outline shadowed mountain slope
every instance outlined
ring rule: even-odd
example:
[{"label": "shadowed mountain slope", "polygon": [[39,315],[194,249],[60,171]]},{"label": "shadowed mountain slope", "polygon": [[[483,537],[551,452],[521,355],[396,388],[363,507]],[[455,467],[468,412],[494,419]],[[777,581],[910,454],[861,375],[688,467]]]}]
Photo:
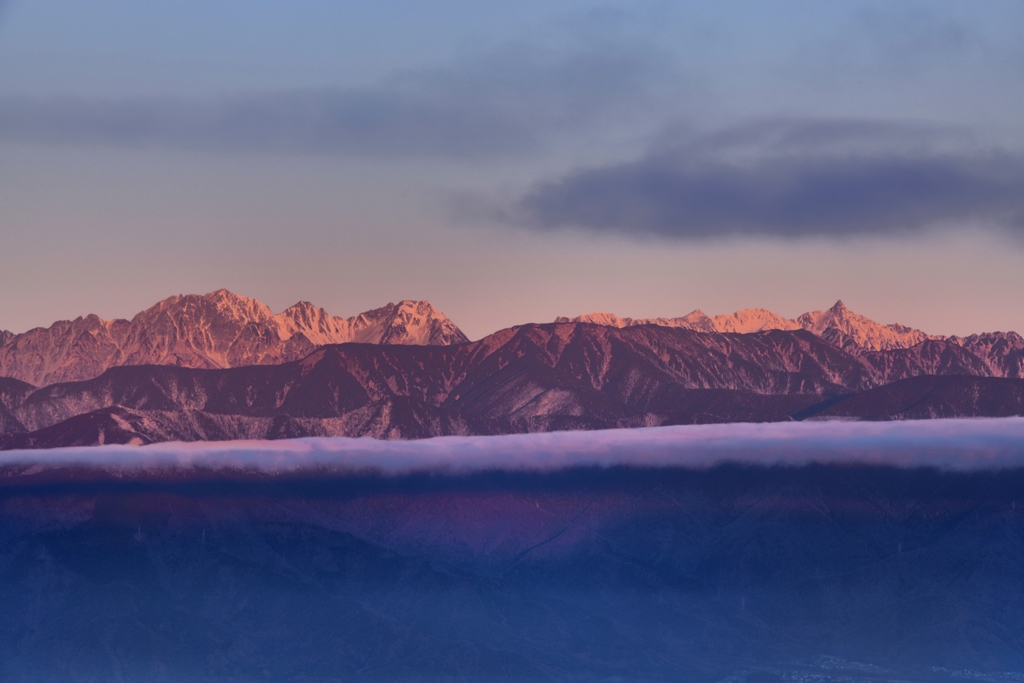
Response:
[{"label": "shadowed mountain slope", "polygon": [[934,376],[928,375],[909,378],[847,397],[817,412],[819,417],[849,417],[878,420],[901,419],[926,419],[960,417],[1002,417],[1024,415],[1024,380],[1001,378],[961,376]]},{"label": "shadowed mountain slope", "polygon": [[964,338],[950,337],[948,341],[958,344],[967,351],[981,359],[988,365],[992,375],[998,377],[1013,377],[1020,378],[1024,377],[1024,337],[1014,332],[994,332],[972,335]]},{"label": "shadowed mountain slope", "polygon": [[[95,443],[346,435],[382,438],[417,438],[449,434],[481,434],[742,421],[755,422],[800,419],[820,414],[881,419],[904,417],[1004,415],[1018,413],[1013,392],[1022,379],[991,383],[988,366],[955,343],[928,341],[910,349],[851,356],[804,330],[735,334],[707,333],[655,325],[618,328],[602,325],[568,323],[525,326],[502,331],[476,342],[449,346],[410,346],[351,344],[324,346],[300,361],[215,370],[160,366],[121,366],[85,382],[55,384],[35,390],[13,381],[2,417],[6,424],[0,444],[7,449]],[[907,413],[886,407],[889,395],[877,388],[910,377],[936,375],[954,394],[972,372],[979,381],[970,386],[977,400],[945,403]],[[878,396],[882,407],[852,401],[851,396]]]}]

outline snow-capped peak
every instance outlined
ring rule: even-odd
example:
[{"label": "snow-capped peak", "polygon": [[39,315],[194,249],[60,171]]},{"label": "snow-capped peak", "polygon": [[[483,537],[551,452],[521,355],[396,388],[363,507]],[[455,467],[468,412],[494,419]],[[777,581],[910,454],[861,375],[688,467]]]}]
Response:
[{"label": "snow-capped peak", "polygon": [[427,301],[403,300],[396,304],[390,303],[385,307],[364,313],[351,320],[355,337],[354,341],[361,341],[371,338],[377,339],[374,343],[424,345],[447,345],[467,342],[468,338],[445,316]]},{"label": "snow-capped peak", "polygon": [[907,348],[930,339],[941,339],[942,337],[929,335],[921,331],[899,324],[881,324],[848,309],[841,300],[827,310],[805,313],[797,319],[801,327],[819,336],[840,348],[853,351],[869,350],[874,351]]},{"label": "snow-capped peak", "polygon": [[348,318],[335,317],[307,302],[300,302],[277,314],[259,301],[221,289],[202,295],[178,295],[166,298],[128,320],[104,321],[93,315],[8,337],[0,336],[0,375],[16,378],[39,386],[56,382],[93,378],[111,366],[150,364],[203,368],[221,368],[284,362],[300,358],[322,345],[355,342],[381,344],[442,345],[466,342],[467,338],[451,321],[428,302],[406,300]]},{"label": "snow-capped peak", "polygon": [[636,319],[617,316],[611,313],[603,312],[597,312],[586,314],[572,318],[564,317],[555,318],[555,323],[587,323],[622,328],[640,325],[654,325],[695,330],[707,332],[715,331],[711,319],[699,310],[695,310],[685,316],[673,318],[644,318]]},{"label": "snow-capped peak", "polygon": [[555,319],[555,323],[585,323],[602,325],[620,328],[627,327],[636,324],[644,324],[629,318],[621,318],[611,313],[605,312],[593,312],[570,319],[566,317],[559,317]]},{"label": "snow-capped peak", "polygon": [[555,322],[587,322],[622,327],[651,324],[703,331],[729,333],[751,333],[772,330],[807,330],[821,337],[833,345],[854,353],[902,348],[907,348],[930,339],[943,339],[900,324],[881,324],[852,311],[840,300],[827,310],[804,313],[796,319],[789,319],[763,308],[745,309],[729,314],[722,314],[709,317],[697,310],[683,317],[634,319],[619,317],[610,313],[594,313],[572,318],[558,318]]},{"label": "snow-capped peak", "polygon": [[785,330],[791,330],[800,329],[800,325],[796,321],[782,317],[769,310],[760,308],[741,310],[731,314],[716,315],[711,318],[716,330],[720,332],[743,333],[751,333],[774,329]]}]

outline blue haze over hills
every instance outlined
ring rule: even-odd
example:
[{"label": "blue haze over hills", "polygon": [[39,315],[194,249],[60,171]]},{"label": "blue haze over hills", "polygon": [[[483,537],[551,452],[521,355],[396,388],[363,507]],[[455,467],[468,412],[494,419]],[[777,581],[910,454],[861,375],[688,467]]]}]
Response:
[{"label": "blue haze over hills", "polygon": [[0,455],[0,676],[9,681],[163,680],[740,681],[1016,681],[1022,672],[1022,528],[1021,419],[997,421],[939,421],[889,425],[719,426],[406,443],[313,440],[276,445],[115,447]]}]

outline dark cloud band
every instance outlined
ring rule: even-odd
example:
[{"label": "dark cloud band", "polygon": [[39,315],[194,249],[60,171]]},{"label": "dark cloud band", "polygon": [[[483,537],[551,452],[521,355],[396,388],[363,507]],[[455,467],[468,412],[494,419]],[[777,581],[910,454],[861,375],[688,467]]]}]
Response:
[{"label": "dark cloud band", "polygon": [[519,220],[544,229],[571,227],[597,231],[699,238],[731,235],[838,236],[893,233],[947,223],[982,222],[1017,228],[1024,226],[1024,157],[1005,153],[934,151],[921,143],[921,134],[905,127],[831,126],[815,123],[787,128],[767,127],[691,141],[653,152],[636,161],[577,171],[559,180],[538,185],[520,201],[516,209]]},{"label": "dark cloud band", "polygon": [[360,92],[320,90],[247,97],[212,102],[165,99],[146,99],[110,102],[78,99],[7,99],[0,101],[0,137],[11,141],[62,145],[67,144],[232,151],[285,152],[328,154],[459,156],[500,152],[505,146],[526,144],[528,131],[497,112],[471,112],[425,98],[385,91]]},{"label": "dark cloud band", "polygon": [[658,55],[629,49],[551,55],[526,48],[494,54],[473,63],[456,63],[444,68],[402,73],[367,87],[310,89],[214,99],[155,98],[119,100],[0,97],[0,141],[35,144],[103,146],[392,157],[474,157],[514,154],[537,147],[554,132],[578,128],[639,97],[660,67]]}]

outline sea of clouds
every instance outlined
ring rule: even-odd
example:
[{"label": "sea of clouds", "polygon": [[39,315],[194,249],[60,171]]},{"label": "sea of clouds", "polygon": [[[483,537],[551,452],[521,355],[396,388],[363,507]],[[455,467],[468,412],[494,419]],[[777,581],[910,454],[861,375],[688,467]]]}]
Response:
[{"label": "sea of clouds", "polygon": [[861,464],[965,470],[1024,468],[1024,418],[997,418],[889,422],[821,422],[707,425],[495,436],[443,437],[411,441],[386,441],[363,438],[307,438],[291,440],[164,443],[142,446],[114,445],[0,452],[0,468],[40,471],[52,467],[85,466],[128,473],[143,470],[243,470],[272,474],[317,471],[404,474],[427,472],[458,474],[497,470],[514,471],[551,471],[575,467],[611,467],[616,466],[705,468],[725,463],[766,465]]}]

